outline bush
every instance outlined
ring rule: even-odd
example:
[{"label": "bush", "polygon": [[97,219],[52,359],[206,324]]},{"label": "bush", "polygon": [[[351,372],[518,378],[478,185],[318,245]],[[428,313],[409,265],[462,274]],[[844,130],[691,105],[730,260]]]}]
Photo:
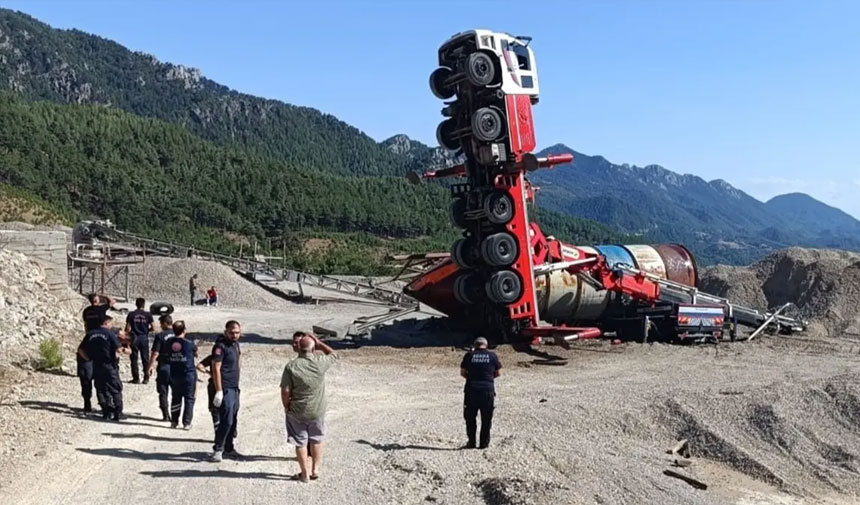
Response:
[{"label": "bush", "polygon": [[57,339],[49,339],[41,342],[39,346],[39,352],[40,358],[38,366],[40,370],[58,369],[62,366],[63,360],[61,344]]}]

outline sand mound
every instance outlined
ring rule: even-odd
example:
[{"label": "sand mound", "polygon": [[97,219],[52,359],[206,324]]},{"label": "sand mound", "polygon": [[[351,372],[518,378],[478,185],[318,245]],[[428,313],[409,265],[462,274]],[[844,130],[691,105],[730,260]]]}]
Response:
[{"label": "sand mound", "polygon": [[190,305],[188,285],[191,276],[197,273],[199,290],[196,296],[199,303],[205,296],[205,290],[214,285],[219,294],[218,300],[219,306],[270,309],[274,310],[285,308],[288,302],[270,293],[241,276],[227,266],[215,262],[198,259],[181,259],[152,257],[146,259],[145,264],[134,265],[130,267],[129,291],[132,298],[141,296],[150,301],[163,301],[178,305]]},{"label": "sand mound", "polygon": [[815,325],[814,329],[830,336],[838,336],[846,333],[860,335],[860,254],[835,250],[790,248],[773,253],[749,267],[733,267],[721,265],[704,269],[699,286],[703,291],[725,297],[737,303],[759,309],[772,308],[790,302],[798,306],[803,316],[809,318]]},{"label": "sand mound", "polygon": [[81,329],[77,311],[80,307],[73,307],[69,300],[59,300],[51,292],[45,281],[45,274],[39,264],[18,252],[0,249],[0,363],[29,365],[38,357],[38,344],[45,339],[53,338],[66,341],[67,345],[77,345],[76,338]]},{"label": "sand mound", "polygon": [[[712,394],[700,394],[698,399],[688,398],[682,403],[667,399],[658,416],[676,439],[688,439],[693,456],[722,463],[737,471],[792,493],[810,495],[816,492],[837,492],[852,495],[860,492],[860,455],[855,451],[860,445],[860,429],[855,421],[860,414],[860,386],[853,376],[840,376],[805,384],[776,384],[748,392],[740,397],[735,395],[716,397]],[[797,415],[800,408],[805,415]]]}]

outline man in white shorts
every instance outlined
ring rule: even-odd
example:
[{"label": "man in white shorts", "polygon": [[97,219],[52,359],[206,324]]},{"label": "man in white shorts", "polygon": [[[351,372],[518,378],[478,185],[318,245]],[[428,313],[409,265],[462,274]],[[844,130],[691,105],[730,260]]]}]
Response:
[{"label": "man in white shorts", "polygon": [[[318,479],[322,453],[322,445],[325,434],[325,373],[338,358],[331,348],[312,334],[307,333],[298,340],[299,356],[286,365],[281,379],[282,402],[285,409],[288,442],[295,446],[296,455],[300,468],[300,473],[293,476],[294,480],[305,482]],[[312,461],[310,470],[308,459],[309,451]],[[324,354],[318,355],[314,354],[315,348]]]}]

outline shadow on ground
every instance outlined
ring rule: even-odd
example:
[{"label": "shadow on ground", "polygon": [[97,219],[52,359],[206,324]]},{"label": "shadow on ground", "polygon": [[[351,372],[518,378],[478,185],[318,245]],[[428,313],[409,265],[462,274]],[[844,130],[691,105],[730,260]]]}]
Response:
[{"label": "shadow on ground", "polygon": [[[197,451],[178,453],[154,452],[145,452],[132,449],[120,448],[99,448],[95,449],[87,448],[77,448],[78,451],[94,455],[146,461],[193,462],[208,461],[211,454],[210,452]],[[251,455],[242,455],[239,461],[246,462],[273,461],[290,461],[296,459],[279,456]]]},{"label": "shadow on ground", "polygon": [[355,443],[369,446],[376,450],[386,452],[411,449],[417,450],[440,451],[456,451],[460,448],[440,447],[427,446],[423,445],[409,444],[405,445],[397,443],[390,443],[386,444],[376,443],[361,439],[363,440],[356,440]]},{"label": "shadow on ground", "polygon": [[[262,335],[255,333],[243,333],[239,343],[261,344],[270,345],[291,345],[291,339],[287,338],[276,338]],[[195,340],[199,345],[205,342],[212,345],[221,335],[221,333],[211,332],[189,332],[187,335],[190,339]],[[201,351],[208,353],[210,349],[201,349]]]},{"label": "shadow on ground", "polygon": [[229,478],[252,479],[281,480],[292,480],[290,476],[276,474],[265,472],[235,472],[223,470],[168,470],[164,471],[144,471],[139,474],[157,478],[193,478],[197,477],[206,478]]}]

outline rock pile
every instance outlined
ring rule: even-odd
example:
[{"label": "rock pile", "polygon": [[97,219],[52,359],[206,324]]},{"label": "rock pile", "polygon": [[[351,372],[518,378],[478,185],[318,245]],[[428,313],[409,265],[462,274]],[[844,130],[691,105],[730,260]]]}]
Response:
[{"label": "rock pile", "polygon": [[838,336],[846,334],[860,335],[860,254],[837,250],[789,248],[771,254],[749,267],[733,267],[721,265],[704,269],[699,286],[703,291],[726,297],[737,303],[760,309],[773,308],[788,302],[796,304],[800,309],[802,314],[814,323],[812,330],[829,336]]},{"label": "rock pile", "polygon": [[66,301],[59,300],[50,291],[45,281],[45,274],[40,266],[23,254],[0,248],[0,364],[30,365],[38,356],[38,345],[44,339],[55,338],[65,342],[67,348],[73,347],[75,338],[80,332],[81,326],[77,314]]},{"label": "rock pile", "polygon": [[196,296],[198,304],[204,299],[206,290],[214,285],[218,293],[218,305],[224,307],[237,307],[278,310],[287,307],[288,302],[270,293],[261,287],[245,279],[227,266],[211,261],[196,259],[181,259],[153,257],[146,259],[144,264],[133,265],[130,271],[130,298],[141,296],[152,302],[158,301],[171,303],[175,305],[188,305],[190,301],[188,285],[190,276],[198,274],[198,291]]}]

